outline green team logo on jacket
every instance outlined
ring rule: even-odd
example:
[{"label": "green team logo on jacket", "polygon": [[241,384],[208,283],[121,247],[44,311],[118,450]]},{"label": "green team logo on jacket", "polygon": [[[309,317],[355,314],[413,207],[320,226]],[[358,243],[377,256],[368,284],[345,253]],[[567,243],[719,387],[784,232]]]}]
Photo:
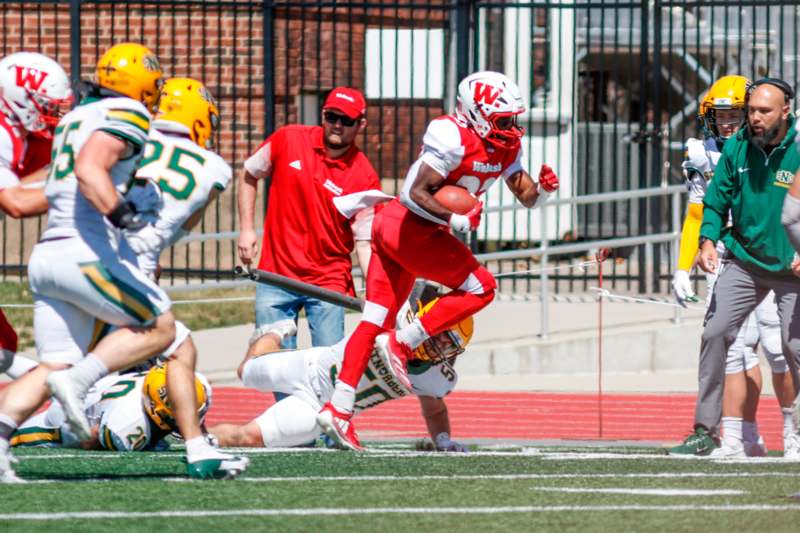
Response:
[{"label": "green team logo on jacket", "polygon": [[773,185],[781,187],[789,188],[793,182],[794,174],[788,171],[784,170],[777,171]]}]

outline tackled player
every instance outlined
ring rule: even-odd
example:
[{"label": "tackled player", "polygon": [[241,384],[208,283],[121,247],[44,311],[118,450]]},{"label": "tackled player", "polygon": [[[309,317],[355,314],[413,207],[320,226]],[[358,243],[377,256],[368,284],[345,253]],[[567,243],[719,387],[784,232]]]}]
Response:
[{"label": "tackled player", "polygon": [[[281,342],[285,336],[294,334],[294,322],[288,319],[286,327],[262,333],[262,342],[269,341],[272,353],[247,357],[238,370],[244,385],[266,392],[281,392],[289,395],[270,407],[258,417],[244,425],[221,424],[208,428],[222,446],[270,447],[291,447],[314,441],[322,431],[315,418],[321,406],[330,399],[344,356],[346,339],[333,346],[279,352]],[[437,449],[443,451],[467,451],[466,445],[453,441],[449,418],[444,397],[456,387],[457,377],[453,365],[458,355],[463,352],[473,335],[473,318],[468,317],[449,329],[428,339],[416,349],[416,359],[408,365],[411,391],[393,377],[376,351],[372,351],[366,370],[358,385],[354,407],[356,412],[371,408],[384,402],[412,394],[418,396],[429,433]],[[415,290],[398,315],[398,321],[403,325],[429,312],[439,299],[435,287],[424,285]]]}]

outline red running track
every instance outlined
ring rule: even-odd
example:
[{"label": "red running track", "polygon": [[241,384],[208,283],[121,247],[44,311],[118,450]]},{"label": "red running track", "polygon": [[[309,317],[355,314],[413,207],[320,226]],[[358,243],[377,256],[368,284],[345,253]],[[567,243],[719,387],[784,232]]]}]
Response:
[{"label": "red running track", "polygon": [[[603,424],[602,437],[599,431],[599,408],[597,394],[518,392],[455,392],[446,398],[455,438],[503,440],[508,439],[534,440],[553,439],[576,440],[632,440],[670,442],[680,441],[692,430],[695,395],[657,395],[621,394],[605,395],[602,402]],[[427,434],[417,401],[411,397],[385,403],[361,413],[354,419],[360,435],[368,438],[423,437]],[[252,419],[273,403],[272,395],[234,387],[215,387],[212,408],[208,415],[209,426],[220,422],[243,423]],[[764,396],[761,400],[758,413],[759,426],[768,448],[774,450],[782,450],[782,418],[776,399]]]}]

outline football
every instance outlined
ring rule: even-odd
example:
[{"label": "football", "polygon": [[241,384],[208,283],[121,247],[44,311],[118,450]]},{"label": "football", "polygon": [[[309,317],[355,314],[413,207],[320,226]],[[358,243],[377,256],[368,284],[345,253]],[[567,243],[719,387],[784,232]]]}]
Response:
[{"label": "football", "polygon": [[468,190],[462,187],[451,185],[444,185],[433,194],[434,199],[446,208],[453,212],[461,215],[465,214],[477,204],[477,198],[471,194]]}]

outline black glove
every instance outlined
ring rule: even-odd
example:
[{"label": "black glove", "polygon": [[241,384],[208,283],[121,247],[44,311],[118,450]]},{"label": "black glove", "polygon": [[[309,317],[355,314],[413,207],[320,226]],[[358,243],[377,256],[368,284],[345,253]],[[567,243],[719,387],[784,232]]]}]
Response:
[{"label": "black glove", "polygon": [[125,229],[131,231],[137,231],[143,228],[147,224],[145,220],[137,214],[134,205],[121,198],[116,206],[106,217],[114,226],[120,229]]}]

